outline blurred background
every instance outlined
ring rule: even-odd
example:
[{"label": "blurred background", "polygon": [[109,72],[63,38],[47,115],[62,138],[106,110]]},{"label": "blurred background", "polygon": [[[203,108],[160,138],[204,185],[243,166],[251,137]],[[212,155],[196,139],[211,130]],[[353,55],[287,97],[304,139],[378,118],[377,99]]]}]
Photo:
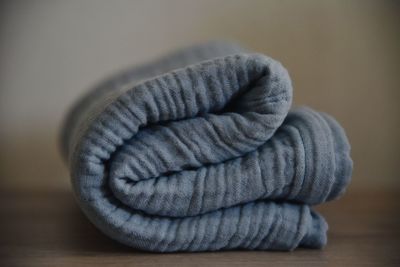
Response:
[{"label": "blurred background", "polygon": [[95,0],[53,1],[42,0],[28,1],[0,1],[0,187],[5,190],[38,190],[69,189],[68,171],[59,154],[57,141],[61,121],[69,107],[82,93],[108,75],[125,67],[145,62],[180,47],[213,39],[227,39],[234,40],[253,50],[264,53],[282,62],[290,72],[294,84],[295,105],[308,105],[316,109],[330,113],[344,126],[350,139],[355,166],[351,190],[387,189],[400,186],[398,171],[400,141],[399,108],[400,62],[400,1],[329,1],[314,0],[298,1],[224,1],[220,0],[120,1]]}]

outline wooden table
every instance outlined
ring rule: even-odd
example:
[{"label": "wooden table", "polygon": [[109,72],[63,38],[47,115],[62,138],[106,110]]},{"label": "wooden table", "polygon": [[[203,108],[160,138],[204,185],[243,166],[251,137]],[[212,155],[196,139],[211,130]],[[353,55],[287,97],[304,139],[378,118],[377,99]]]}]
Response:
[{"label": "wooden table", "polygon": [[96,266],[100,265],[115,266],[153,266],[157,265],[168,266],[366,266],[400,266],[400,196],[398,192],[350,192],[340,200],[323,205],[317,208],[326,218],[330,225],[328,246],[322,250],[299,249],[293,252],[250,252],[244,251],[201,253],[178,253],[162,254],[138,252],[112,241],[97,230],[83,215],[76,204],[70,191],[49,190],[41,192],[2,192],[0,199],[1,232],[0,247],[0,266]]}]

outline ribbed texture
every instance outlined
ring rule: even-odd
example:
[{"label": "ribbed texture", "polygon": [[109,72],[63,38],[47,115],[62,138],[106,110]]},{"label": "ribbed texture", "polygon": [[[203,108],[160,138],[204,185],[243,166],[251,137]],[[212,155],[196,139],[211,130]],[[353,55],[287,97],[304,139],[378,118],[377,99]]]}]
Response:
[{"label": "ribbed texture", "polygon": [[352,168],[349,144],[342,128],[331,116],[304,107],[289,111],[292,99],[292,89],[290,79],[286,71],[279,63],[263,55],[245,53],[236,45],[218,42],[189,48],[141,68],[130,70],[104,83],[84,97],[72,110],[66,121],[62,137],[63,153],[69,160],[74,191],[83,210],[94,224],[111,237],[135,248],[154,251],[195,251],[229,249],[291,250],[299,246],[318,248],[326,243],[327,224],[321,216],[310,210],[309,205],[318,204],[342,195],[350,179]]}]

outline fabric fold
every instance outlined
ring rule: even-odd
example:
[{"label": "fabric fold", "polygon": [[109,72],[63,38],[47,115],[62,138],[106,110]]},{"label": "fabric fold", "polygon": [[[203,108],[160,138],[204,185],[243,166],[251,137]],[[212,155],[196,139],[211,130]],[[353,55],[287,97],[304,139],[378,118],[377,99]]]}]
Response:
[{"label": "fabric fold", "polygon": [[340,197],[350,180],[352,168],[349,143],[341,126],[329,115],[304,107],[290,110],[292,101],[292,85],[286,69],[278,62],[262,54],[249,53],[235,44],[223,42],[213,42],[178,51],[158,61],[120,73],[93,89],[74,106],[66,119],[62,133],[62,151],[70,166],[72,184],[79,204],[90,220],[110,237],[135,248],[153,251],[197,251],[229,249],[291,250],[299,246],[318,248],[325,246],[327,225],[324,219],[308,207]]}]

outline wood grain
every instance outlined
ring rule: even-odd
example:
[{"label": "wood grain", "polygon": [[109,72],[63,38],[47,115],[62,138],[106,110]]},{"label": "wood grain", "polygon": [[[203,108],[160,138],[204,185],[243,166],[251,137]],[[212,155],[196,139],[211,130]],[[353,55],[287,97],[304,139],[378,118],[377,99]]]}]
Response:
[{"label": "wood grain", "polygon": [[128,266],[267,266],[400,266],[400,233],[399,196],[398,192],[350,192],[340,200],[316,207],[326,218],[330,225],[328,246],[322,250],[299,249],[293,252],[270,252],[258,251],[254,252],[242,251],[202,253],[179,253],[161,254],[136,251],[111,240],[97,230],[83,215],[76,204],[71,192],[62,190],[54,191],[27,191],[2,192],[0,199],[1,222],[0,259],[3,266]]}]

